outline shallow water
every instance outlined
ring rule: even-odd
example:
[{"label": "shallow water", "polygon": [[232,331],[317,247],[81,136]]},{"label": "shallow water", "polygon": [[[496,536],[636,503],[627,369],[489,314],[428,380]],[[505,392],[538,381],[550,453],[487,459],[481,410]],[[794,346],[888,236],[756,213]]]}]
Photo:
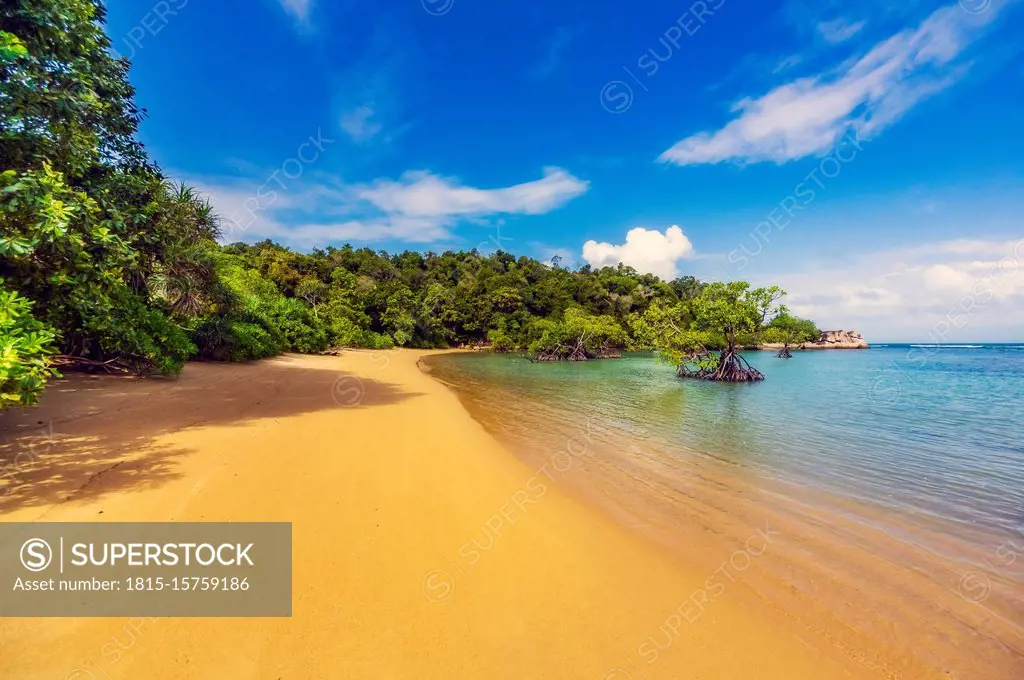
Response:
[{"label": "shallow water", "polygon": [[632,528],[640,529],[698,563],[687,547],[712,534],[725,549],[766,517],[784,527],[789,539],[748,581],[759,597],[873,664],[906,678],[934,670],[952,677],[1019,677],[1024,671],[1024,440],[1019,430],[1024,412],[1024,345],[977,345],[950,347],[891,345],[864,351],[807,351],[785,361],[766,351],[747,355],[768,380],[754,385],[722,385],[680,379],[652,354],[630,354],[621,360],[536,365],[514,355],[456,354],[431,358],[430,366],[441,379],[453,384],[471,411],[507,445],[531,463],[542,464],[574,441],[592,444],[565,477],[566,485]]}]

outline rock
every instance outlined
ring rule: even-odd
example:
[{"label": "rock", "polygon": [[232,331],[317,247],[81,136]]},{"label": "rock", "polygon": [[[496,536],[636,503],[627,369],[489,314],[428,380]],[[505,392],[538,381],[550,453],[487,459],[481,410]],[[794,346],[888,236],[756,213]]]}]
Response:
[{"label": "rock", "polygon": [[823,331],[817,341],[808,343],[804,343],[801,347],[804,349],[867,349],[870,347],[861,334],[854,331],[836,330],[834,331]]}]

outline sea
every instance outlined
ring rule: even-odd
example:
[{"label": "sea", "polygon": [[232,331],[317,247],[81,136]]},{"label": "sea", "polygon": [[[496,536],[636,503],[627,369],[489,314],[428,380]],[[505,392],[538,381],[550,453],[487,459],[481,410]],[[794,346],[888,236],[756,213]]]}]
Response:
[{"label": "sea", "polygon": [[766,602],[805,629],[810,645],[828,639],[868,665],[900,677],[1024,678],[1024,344],[890,344],[861,350],[807,350],[785,360],[768,351],[745,354],[767,379],[755,384],[721,384],[682,379],[653,353],[629,353],[621,359],[573,363],[533,363],[515,354],[455,353],[427,358],[428,369],[458,394],[469,411],[526,464],[553,474],[567,491],[630,530],[644,533],[696,568],[709,568],[765,522],[783,535],[776,548],[743,576],[753,601]]}]

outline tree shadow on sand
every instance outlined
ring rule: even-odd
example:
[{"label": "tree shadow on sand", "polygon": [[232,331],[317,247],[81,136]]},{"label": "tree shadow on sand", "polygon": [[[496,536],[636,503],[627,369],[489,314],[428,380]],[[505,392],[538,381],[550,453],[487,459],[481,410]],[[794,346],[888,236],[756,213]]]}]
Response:
[{"label": "tree shadow on sand", "polygon": [[417,396],[386,383],[334,369],[332,359],[286,356],[249,365],[200,363],[190,364],[178,379],[75,375],[51,383],[38,406],[13,410],[0,415],[0,517],[21,508],[85,500],[120,491],[152,489],[180,477],[176,460],[194,450],[157,443],[159,436],[193,428],[244,424],[258,419],[281,418],[327,410],[349,410],[384,406]]}]

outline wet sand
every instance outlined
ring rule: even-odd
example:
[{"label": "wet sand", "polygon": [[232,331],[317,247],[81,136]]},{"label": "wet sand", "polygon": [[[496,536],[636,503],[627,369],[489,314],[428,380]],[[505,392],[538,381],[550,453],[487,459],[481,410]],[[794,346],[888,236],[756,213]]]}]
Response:
[{"label": "wet sand", "polygon": [[[755,583],[783,538],[771,517],[735,519],[724,544],[720,535],[694,538],[684,557],[616,521],[575,495],[564,476],[586,459],[589,448],[534,465],[514,457],[472,418],[449,389],[416,367],[423,352],[396,351],[328,357],[288,356],[252,365],[192,364],[177,381],[76,376],[52,385],[39,407],[4,414],[0,420],[0,521],[288,521],[293,523],[293,615],[291,619],[0,619],[0,678],[260,678],[585,678],[615,680],[650,678],[811,679],[892,677],[876,660],[859,658],[825,636],[816,637],[760,595]],[[915,677],[941,677],[924,668]]]}]

